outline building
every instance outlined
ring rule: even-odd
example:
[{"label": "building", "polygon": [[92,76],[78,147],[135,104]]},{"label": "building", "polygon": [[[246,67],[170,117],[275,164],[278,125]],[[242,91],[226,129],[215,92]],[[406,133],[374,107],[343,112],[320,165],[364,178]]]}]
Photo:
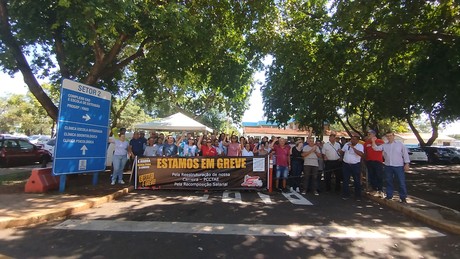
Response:
[{"label": "building", "polygon": [[[279,128],[277,124],[264,121],[252,122],[242,122],[243,136],[247,137],[251,136],[252,137],[261,139],[262,137],[267,136],[269,139],[272,136],[283,137],[289,140],[300,138],[304,140],[307,136],[311,135],[310,130],[300,129],[294,120],[290,120],[285,128]],[[338,138],[343,136],[349,138],[348,134],[345,132],[336,132]],[[330,134],[331,130],[325,128],[325,136],[323,136],[323,139],[327,140],[327,136]]]},{"label": "building", "polygon": [[[406,145],[419,145],[419,142],[416,137],[415,134],[411,133],[395,133],[395,139],[400,141]],[[451,146],[455,145],[456,139],[440,134],[439,133],[438,137],[432,145],[435,146]],[[420,133],[420,135],[425,142],[431,137],[431,133]]]}]

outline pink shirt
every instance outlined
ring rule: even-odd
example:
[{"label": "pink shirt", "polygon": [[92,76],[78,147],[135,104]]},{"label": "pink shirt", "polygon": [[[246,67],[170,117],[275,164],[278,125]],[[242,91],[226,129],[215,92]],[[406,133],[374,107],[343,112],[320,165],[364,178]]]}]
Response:
[{"label": "pink shirt", "polygon": [[227,155],[230,156],[239,156],[240,145],[239,143],[230,143],[228,146],[228,150]]},{"label": "pink shirt", "polygon": [[290,165],[288,163],[289,158],[290,146],[288,145],[284,145],[284,147],[282,147],[279,145],[275,145],[273,148],[274,152],[275,150],[276,160],[276,165],[282,166],[286,166]]}]

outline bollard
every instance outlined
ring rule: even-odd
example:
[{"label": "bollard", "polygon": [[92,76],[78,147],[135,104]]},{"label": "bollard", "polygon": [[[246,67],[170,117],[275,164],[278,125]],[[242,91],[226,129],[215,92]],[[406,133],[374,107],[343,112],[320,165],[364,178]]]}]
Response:
[{"label": "bollard", "polygon": [[25,186],[25,193],[42,193],[47,191],[52,190],[58,189],[59,185],[59,177],[52,175],[52,168],[34,168]]},{"label": "bollard", "polygon": [[269,193],[272,193],[273,189],[272,176],[273,178],[273,159],[271,153],[269,156],[269,175],[267,180],[268,190]]}]

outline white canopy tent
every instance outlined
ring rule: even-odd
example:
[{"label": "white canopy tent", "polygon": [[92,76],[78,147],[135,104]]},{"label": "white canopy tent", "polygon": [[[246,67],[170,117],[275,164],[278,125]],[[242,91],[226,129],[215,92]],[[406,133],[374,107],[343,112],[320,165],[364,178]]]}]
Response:
[{"label": "white canopy tent", "polygon": [[135,129],[140,130],[151,130],[174,131],[205,131],[210,132],[214,131],[210,128],[179,112],[168,117],[160,119],[145,123],[134,125]]}]

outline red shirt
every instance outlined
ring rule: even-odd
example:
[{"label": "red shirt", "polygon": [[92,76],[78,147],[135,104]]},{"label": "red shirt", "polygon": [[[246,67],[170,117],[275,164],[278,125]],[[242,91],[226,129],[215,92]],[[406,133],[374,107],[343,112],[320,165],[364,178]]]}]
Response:
[{"label": "red shirt", "polygon": [[[383,151],[375,151],[372,147],[372,141],[368,140],[369,141],[366,141],[364,145],[366,161],[376,161],[383,162]],[[378,139],[374,142],[378,145],[380,145],[384,144],[384,141],[382,139]]]},{"label": "red shirt", "polygon": [[202,155],[205,156],[216,156],[218,155],[217,150],[213,147],[212,146],[210,147],[204,145],[201,147],[202,151]]},{"label": "red shirt", "polygon": [[274,145],[273,150],[275,151],[276,159],[276,165],[282,166],[286,166],[286,168],[289,164],[288,163],[290,151],[290,146],[286,144],[283,148],[279,145]]}]

